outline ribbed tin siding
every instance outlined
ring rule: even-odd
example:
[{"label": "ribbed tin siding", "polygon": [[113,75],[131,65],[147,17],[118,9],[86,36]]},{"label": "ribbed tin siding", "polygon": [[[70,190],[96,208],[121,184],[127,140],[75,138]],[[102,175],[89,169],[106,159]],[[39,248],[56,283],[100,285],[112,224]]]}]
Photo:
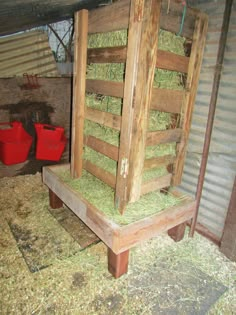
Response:
[{"label": "ribbed tin siding", "polygon": [[[234,7],[231,15],[230,26],[226,48],[222,75],[217,103],[216,113],[206,174],[199,214],[198,221],[218,237],[222,236],[223,229],[230,197],[236,172],[236,108],[235,104],[236,86],[236,23],[235,0]],[[192,126],[189,142],[188,151],[181,188],[190,194],[195,195],[205,131],[207,117],[211,94],[213,78],[223,17],[225,1],[198,1],[198,8],[206,12],[209,16],[209,29],[203,63],[193,117]]]},{"label": "ribbed tin siding", "polygon": [[31,31],[24,33],[0,38],[0,77],[4,77],[21,76],[25,73],[31,74],[36,74],[40,76],[59,76],[56,64],[50,47],[48,41],[47,35],[40,31]]}]

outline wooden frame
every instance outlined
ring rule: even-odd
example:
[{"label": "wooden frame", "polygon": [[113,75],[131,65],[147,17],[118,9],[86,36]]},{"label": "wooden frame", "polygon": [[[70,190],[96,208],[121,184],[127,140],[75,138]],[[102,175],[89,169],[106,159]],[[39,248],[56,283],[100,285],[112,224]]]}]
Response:
[{"label": "wooden frame", "polygon": [[[180,184],[183,170],[187,142],[191,124],[191,119],[197,88],[207,28],[207,16],[197,10],[188,9],[182,35],[186,37],[192,45],[190,56],[182,56],[158,49],[158,33],[160,28],[172,32],[178,30],[180,21],[182,17],[182,4],[173,1],[167,14],[167,1],[155,0],[120,0],[111,5],[99,8],[90,12],[83,10],[75,14],[75,56],[73,94],[72,129],[71,165],[60,167],[70,169],[72,178],[79,178],[84,169],[114,189],[115,193],[115,204],[121,214],[125,211],[126,203],[137,201],[143,194]],[[186,222],[192,218],[196,202],[188,198],[175,207],[168,208],[156,215],[122,227],[109,220],[105,215],[62,181],[54,172],[55,167],[45,167],[43,171],[43,180],[50,190],[50,203],[52,207],[58,207],[64,202],[105,243],[108,247],[108,264],[110,272],[117,277],[126,272],[128,267],[128,252],[131,247],[164,231],[169,231],[169,235],[177,241],[183,238]],[[126,63],[125,78],[123,82],[115,82],[104,80],[96,80],[86,79],[86,71],[87,63],[118,63]],[[87,35],[99,32],[104,33],[128,28],[128,46],[124,46],[87,49]],[[153,87],[154,72],[156,67],[162,69],[181,72],[187,79],[186,85],[183,91],[164,89]],[[87,107],[85,103],[86,92],[121,98],[123,99],[122,116]],[[110,144],[91,135],[83,135],[83,128],[85,119],[95,122],[120,132],[120,143],[118,147]],[[150,110],[157,110],[180,116],[180,123],[163,131],[148,132],[148,119]],[[83,160],[83,149],[85,145],[117,162],[118,166],[115,176],[87,160]],[[171,142],[176,144],[176,156],[168,155],[145,160],[145,147]],[[167,175],[155,178],[146,182],[142,182],[142,174],[144,170],[150,170],[164,165],[168,170]]]},{"label": "wooden frame", "polygon": [[[68,184],[64,183],[56,173],[59,170],[69,170],[71,165],[67,164],[68,165],[62,165],[48,166],[43,168],[43,182],[48,186],[50,193],[50,205],[54,208],[61,207],[63,202],[102,240],[113,253],[112,260],[114,260],[114,255],[120,255],[141,242],[156,236],[161,233],[169,230],[187,221],[193,217],[196,203],[192,198],[188,197],[177,205],[166,209],[155,215],[143,219],[128,225],[120,226],[105,216],[103,212],[95,207],[78,192],[72,189]],[[114,273],[114,276],[124,274],[116,270],[121,268],[124,272],[128,270],[122,267],[117,263]],[[120,264],[124,264],[123,258],[121,259]],[[177,236],[179,241],[181,239],[178,234]],[[124,256],[126,260],[128,255]]]}]

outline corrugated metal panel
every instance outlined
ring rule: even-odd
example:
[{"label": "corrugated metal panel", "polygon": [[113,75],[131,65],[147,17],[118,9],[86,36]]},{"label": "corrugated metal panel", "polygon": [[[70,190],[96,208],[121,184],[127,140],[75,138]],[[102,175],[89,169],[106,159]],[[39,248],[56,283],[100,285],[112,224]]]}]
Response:
[{"label": "corrugated metal panel", "polygon": [[25,73],[37,75],[42,76],[59,76],[55,60],[48,42],[48,38],[46,33],[39,31],[32,31],[24,33],[0,38],[0,77],[4,77],[21,76]]},{"label": "corrugated metal panel", "polygon": [[[222,236],[223,229],[236,171],[236,122],[236,108],[235,104],[236,84],[236,56],[235,52],[236,44],[236,19],[235,4],[231,15],[230,26],[228,35],[223,68],[218,98],[209,156],[199,213],[198,222],[205,226],[218,237]],[[189,142],[187,158],[185,166],[181,188],[186,192],[194,196],[196,191],[196,187],[198,178],[207,117],[211,94],[213,78],[219,42],[220,32],[222,24],[225,1],[198,1],[198,8],[206,12],[209,16],[209,27],[203,63],[193,117],[192,126]],[[191,4],[196,6],[196,1]]]}]

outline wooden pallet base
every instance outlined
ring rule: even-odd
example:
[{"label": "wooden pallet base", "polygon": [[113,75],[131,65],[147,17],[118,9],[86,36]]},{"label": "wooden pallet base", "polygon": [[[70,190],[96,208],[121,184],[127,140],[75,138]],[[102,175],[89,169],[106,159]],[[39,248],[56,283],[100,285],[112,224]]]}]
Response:
[{"label": "wooden pallet base", "polygon": [[191,198],[187,198],[177,205],[166,209],[154,215],[124,226],[120,226],[111,220],[100,210],[95,207],[79,193],[71,188],[68,184],[63,182],[56,173],[56,171],[69,169],[69,165],[57,165],[43,168],[43,182],[48,186],[49,190],[50,206],[55,209],[61,207],[64,203],[108,246],[108,270],[116,279],[126,273],[128,269],[129,249],[142,241],[147,240],[163,232],[168,231],[168,234],[176,241],[183,239],[186,223],[184,223],[193,217],[196,204]]}]

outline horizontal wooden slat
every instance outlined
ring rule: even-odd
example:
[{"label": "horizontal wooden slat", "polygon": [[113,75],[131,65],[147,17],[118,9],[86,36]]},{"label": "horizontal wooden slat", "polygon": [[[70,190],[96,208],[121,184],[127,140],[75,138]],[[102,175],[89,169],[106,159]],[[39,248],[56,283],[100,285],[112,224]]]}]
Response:
[{"label": "horizontal wooden slat", "polygon": [[107,171],[99,167],[87,160],[83,160],[83,168],[90,173],[100,180],[102,181],[114,189],[116,184],[116,178],[114,175]]},{"label": "horizontal wooden slat", "polygon": [[88,57],[87,62],[90,63],[124,63],[126,60],[127,50],[126,46],[118,46],[116,47],[94,48],[92,48],[88,49],[87,54],[88,52]]},{"label": "horizontal wooden slat", "polygon": [[151,180],[147,182],[142,183],[141,191],[141,195],[147,194],[147,193],[155,191],[165,187],[171,186],[170,185],[172,174],[168,174]]},{"label": "horizontal wooden slat", "polygon": [[114,129],[119,131],[120,129],[121,121],[121,117],[118,115],[113,114],[106,112],[98,110],[88,107],[86,107],[86,109],[85,118],[92,121],[100,124]]},{"label": "horizontal wooden slat", "polygon": [[163,156],[147,159],[144,162],[144,170],[148,170],[154,168],[165,166],[170,165],[168,164],[173,164],[175,160],[175,156],[171,155],[165,155],[167,156]]},{"label": "horizontal wooden slat", "polygon": [[[128,28],[129,13],[130,5],[130,0],[122,0],[114,3],[114,4],[94,10],[89,11],[89,33],[93,33],[106,32],[124,29]],[[162,1],[162,5],[160,25],[161,28],[175,33],[179,30],[183,12],[183,8],[182,3],[176,3],[172,1],[168,13],[167,6],[167,1]],[[188,8],[187,10],[188,14],[186,15],[183,30],[181,35],[188,38],[192,38],[195,20],[195,17],[199,11],[195,9]]]},{"label": "horizontal wooden slat", "polygon": [[150,146],[167,143],[175,142],[179,142],[182,134],[182,129],[177,128],[175,129],[171,129],[162,131],[158,131],[148,132],[147,136],[146,145],[146,146]]},{"label": "horizontal wooden slat", "polygon": [[112,159],[113,160],[118,161],[118,147],[115,146],[97,138],[93,136],[85,136],[84,141],[85,145],[86,145],[96,151]]},{"label": "horizontal wooden slat", "polygon": [[153,88],[152,94],[151,105],[151,109],[165,112],[174,113],[180,113],[183,101],[184,95],[184,91],[174,90],[163,89],[157,88]]},{"label": "horizontal wooden slat", "polygon": [[94,93],[109,96],[121,98],[123,98],[123,94],[124,86],[123,82],[119,82],[109,81],[99,80],[87,79],[86,82],[86,92]]},{"label": "horizontal wooden slat", "polygon": [[[116,47],[111,47],[93,48],[88,49],[87,55],[88,57],[88,63],[124,63],[126,60],[127,50],[126,46],[118,46]],[[188,69],[189,57],[182,56],[168,51],[158,50],[157,53],[157,61],[156,66],[157,68],[180,72],[187,73]]]},{"label": "horizontal wooden slat", "polygon": [[157,60],[156,67],[162,69],[170,70],[185,73],[189,72],[188,71],[189,57],[179,55],[171,52],[160,50],[158,50],[157,53]]},{"label": "horizontal wooden slat", "polygon": [[[180,113],[182,105],[184,95],[184,91],[153,88],[151,103],[151,110],[157,110],[165,112],[174,113]],[[123,94],[124,86],[123,82],[119,82],[99,80],[87,79],[86,82],[86,91],[91,93],[100,94],[108,96],[123,98]]]}]

